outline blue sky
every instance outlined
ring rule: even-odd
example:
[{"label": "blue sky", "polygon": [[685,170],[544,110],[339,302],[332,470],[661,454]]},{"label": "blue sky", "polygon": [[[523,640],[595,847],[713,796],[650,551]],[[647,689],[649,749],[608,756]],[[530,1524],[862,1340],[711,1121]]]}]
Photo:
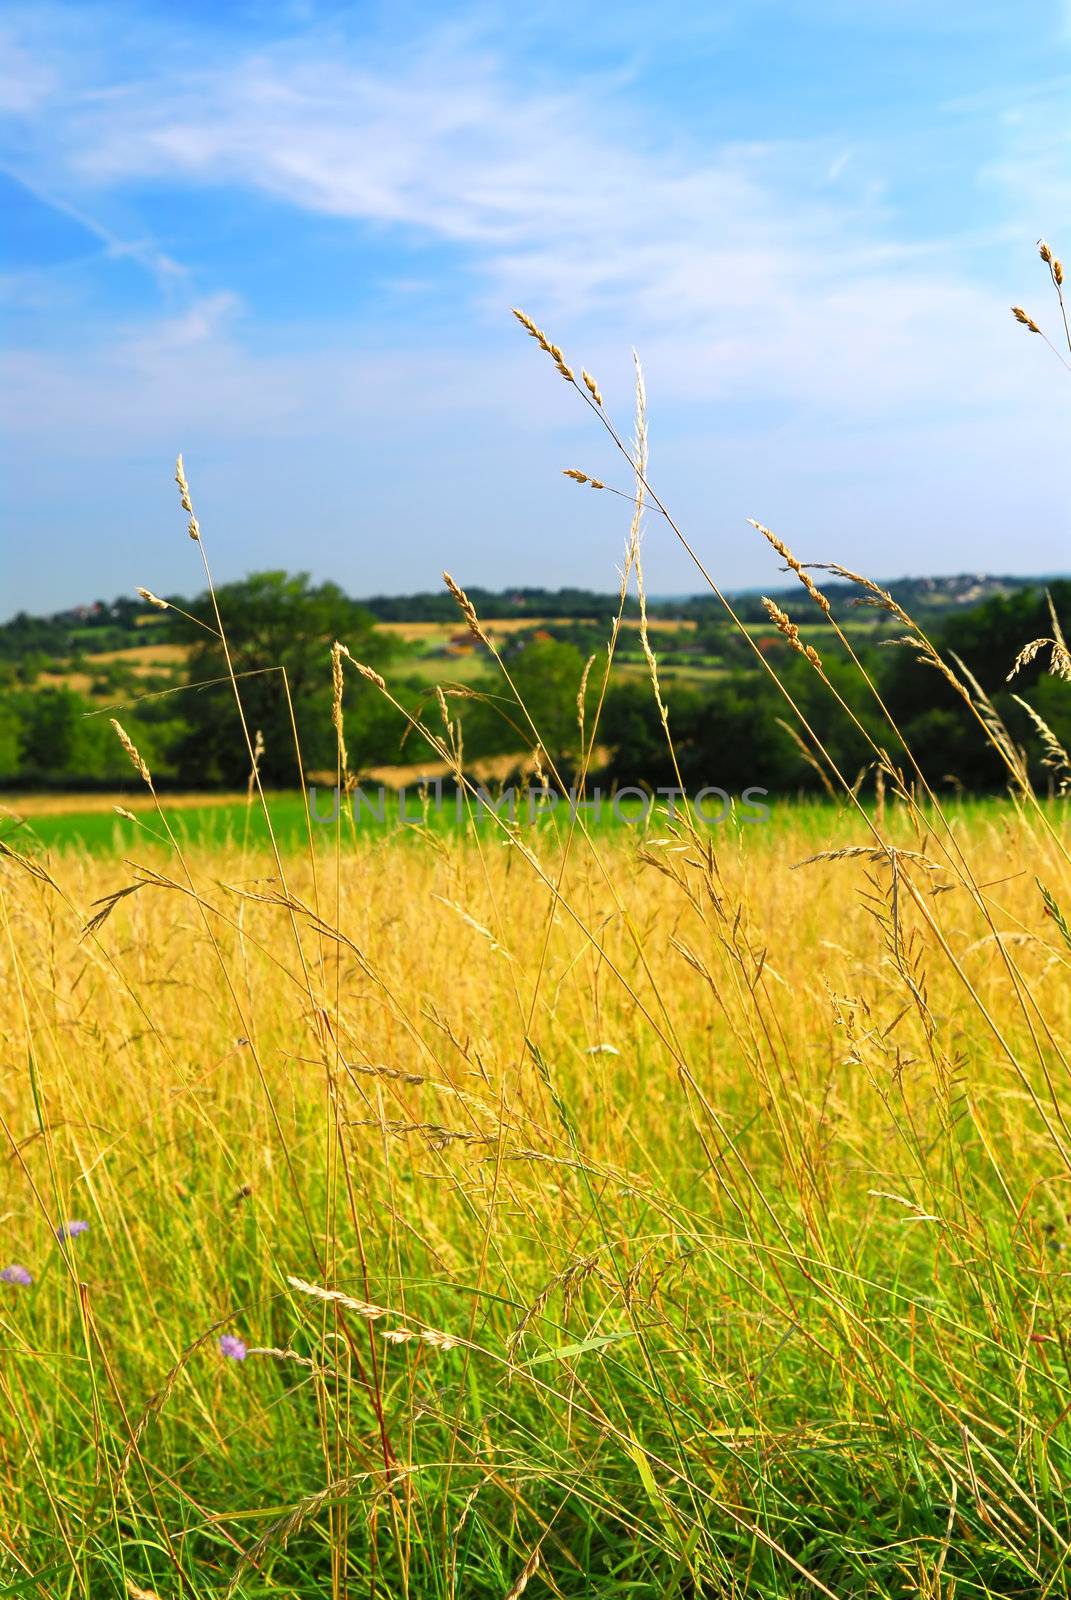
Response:
[{"label": "blue sky", "polygon": [[[82,4],[0,8],[0,277],[5,323],[3,612],[50,609],[147,585],[159,593],[196,589],[200,580],[170,477],[181,448],[217,577],[270,566],[307,569],[360,595],[435,586],[445,564],[465,583],[615,586],[628,507],[572,486],[559,472],[573,465],[628,487],[598,426],[508,314],[519,303],[598,378],[612,414],[629,426],[632,347],[644,360],[650,408],[652,480],[724,587],[776,582],[774,560],[745,518],[772,524],[804,559],[836,559],[882,577],[921,572],[1067,570],[1069,375],[1008,314],[1013,300],[1055,322],[1035,242],[1043,233],[1071,256],[1071,5],[1068,1],[686,0],[677,5],[499,4]],[[654,592],[695,591],[700,581],[663,529],[650,524],[645,563]]]}]

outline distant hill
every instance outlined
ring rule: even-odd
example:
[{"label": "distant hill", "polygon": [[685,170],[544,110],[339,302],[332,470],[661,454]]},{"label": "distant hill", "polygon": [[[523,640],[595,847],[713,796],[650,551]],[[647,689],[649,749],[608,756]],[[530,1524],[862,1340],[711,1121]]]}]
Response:
[{"label": "distant hill", "polygon": [[[618,594],[574,588],[509,588],[497,591],[474,586],[465,588],[480,615],[489,618],[522,618],[526,616],[564,619],[601,618],[617,610]],[[906,610],[933,613],[976,604],[985,599],[1045,585],[1050,578],[961,574],[951,576],[903,578],[881,582]],[[380,621],[442,621],[456,617],[456,606],[446,590],[396,596],[373,596],[360,601]],[[717,599],[710,592],[679,596],[651,596],[648,603],[650,614],[666,618],[701,619],[720,608]],[[728,591],[733,604],[761,615],[761,593],[782,601],[799,596],[798,583],[783,588]],[[858,587],[839,581],[820,583],[830,600],[848,603],[858,597]],[[638,603],[630,597],[625,614],[638,615]]]},{"label": "distant hill", "polygon": [[[56,657],[97,655],[148,643],[147,632],[160,625],[167,614],[126,595],[111,602],[100,600],[42,617],[19,613],[0,625],[0,660],[16,661],[29,654]],[[479,615],[486,619],[605,619],[617,611],[618,594],[571,587],[555,589],[522,586],[493,590],[476,585],[466,589]],[[993,597],[1045,586],[1052,578],[973,574],[927,577],[905,577],[881,582],[910,614],[929,617],[965,609]],[[453,622],[458,608],[446,589],[402,595],[375,595],[359,601],[380,622]],[[656,618],[707,621],[720,613],[719,603],[711,593],[649,598],[649,613]],[[800,602],[798,583],[775,588],[731,591],[729,596],[743,621],[765,620],[760,597],[764,592],[787,607]],[[815,577],[838,613],[860,598],[857,586],[816,573]],[[631,595],[626,605],[626,616],[638,615],[638,603]],[[167,597],[182,607],[190,603],[178,595]]]}]

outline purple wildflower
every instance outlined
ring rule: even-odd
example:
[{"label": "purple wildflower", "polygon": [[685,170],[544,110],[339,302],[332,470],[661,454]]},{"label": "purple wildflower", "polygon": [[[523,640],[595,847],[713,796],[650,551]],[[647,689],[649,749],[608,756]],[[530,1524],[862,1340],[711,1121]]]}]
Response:
[{"label": "purple wildflower", "polygon": [[229,1359],[241,1361],[247,1358],[247,1347],[241,1338],[228,1334],[223,1334],[219,1340],[219,1348],[223,1356]]},{"label": "purple wildflower", "polygon": [[56,1230],[57,1238],[61,1240],[73,1238],[88,1231],[89,1223],[84,1220],[74,1219],[60,1225]]},{"label": "purple wildflower", "polygon": [[19,1264],[11,1264],[0,1271],[0,1281],[26,1287],[30,1286],[33,1281],[32,1276],[26,1268]]}]

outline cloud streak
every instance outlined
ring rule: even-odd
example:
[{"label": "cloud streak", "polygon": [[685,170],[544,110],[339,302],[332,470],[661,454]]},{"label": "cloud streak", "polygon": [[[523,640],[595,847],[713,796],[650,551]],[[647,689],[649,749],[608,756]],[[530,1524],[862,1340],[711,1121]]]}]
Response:
[{"label": "cloud streak", "polygon": [[[267,434],[386,437],[404,429],[415,453],[439,459],[432,437],[448,409],[505,444],[503,418],[551,439],[559,430],[550,373],[525,377],[504,316],[509,303],[522,302],[628,406],[628,344],[640,345],[670,444],[717,433],[747,441],[746,458],[760,461],[763,437],[791,461],[837,460],[832,438],[880,430],[884,449],[904,449],[903,471],[931,481],[942,469],[936,442],[970,422],[1038,442],[1041,473],[1052,432],[1052,405],[1007,311],[1008,290],[980,256],[970,229],[907,230],[896,206],[896,154],[844,129],[805,131],[797,138],[711,139],[638,91],[635,74],[601,63],[552,86],[472,26],[430,27],[389,58],[318,28],[213,53],[147,25],[121,64],[84,47],[72,13],[56,11],[48,40],[28,21],[20,42],[27,92],[8,91],[9,159],[30,186],[86,217],[112,254],[131,253],[159,276],[166,305],[136,320],[117,308],[71,350],[16,349],[9,373],[20,397],[7,426],[27,442],[73,427],[82,449],[106,450],[111,429],[149,449],[192,428],[218,441]],[[145,193],[188,216],[209,193],[254,196],[289,231],[326,219],[386,248],[394,240],[404,292],[327,319],[317,314],[315,275],[295,284],[293,302],[265,318],[226,270],[164,242],[123,225]],[[1034,164],[1038,203],[1063,203],[1056,177],[1063,137],[1045,120],[1044,96],[1009,119],[976,177],[1006,198],[1015,169]],[[888,571],[898,508],[889,506],[876,527],[880,570]],[[688,496],[711,454],[696,445],[681,470]],[[409,270],[409,254],[431,251],[434,270]],[[940,565],[964,565],[965,534]]]}]

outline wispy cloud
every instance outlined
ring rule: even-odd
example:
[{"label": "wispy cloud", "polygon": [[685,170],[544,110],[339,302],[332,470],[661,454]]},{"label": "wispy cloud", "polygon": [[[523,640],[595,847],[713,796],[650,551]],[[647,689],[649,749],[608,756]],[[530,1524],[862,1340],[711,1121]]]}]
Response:
[{"label": "wispy cloud", "polygon": [[149,66],[108,95],[91,85],[59,84],[30,159],[92,193],[150,181],[172,185],[180,205],[183,186],[240,186],[301,210],[375,227],[409,230],[463,251],[471,285],[468,315],[522,298],[562,330],[595,340],[639,338],[670,355],[676,338],[691,353],[667,379],[685,396],[772,385],[783,394],[818,401],[851,392],[854,404],[889,406],[910,386],[945,388],[999,303],[941,259],[944,240],[909,264],[888,250],[891,227],[873,171],[850,183],[842,155],[821,141],[731,143],[709,151],[669,138],[624,97],[581,78],[565,90],[519,92],[502,57],[435,32],[396,69],[375,71],[324,57],[321,42],[260,49],[217,66],[191,62],[180,72]]},{"label": "wispy cloud", "polygon": [[[8,160],[27,185],[83,220],[115,260],[130,255],[158,277],[163,298],[155,315],[112,310],[81,349],[61,357],[26,344],[13,359],[22,395],[9,425],[28,438],[79,416],[96,447],[124,413],[127,437],[151,443],[212,424],[216,438],[322,427],[332,434],[405,428],[418,455],[446,405],[486,424],[489,409],[511,407],[519,427],[553,429],[550,373],[522,382],[505,315],[510,303],[524,303],[627,401],[627,348],[640,344],[667,429],[684,440],[715,427],[803,458],[836,460],[829,439],[881,427],[885,446],[915,452],[904,467],[932,480],[941,462],[917,430],[921,420],[946,437],[967,418],[1004,416],[1013,431],[1047,437],[1049,411],[1008,310],[1008,289],[977,247],[977,227],[950,214],[914,223],[905,216],[899,151],[854,128],[802,126],[797,137],[764,137],[756,116],[745,138],[715,138],[642,88],[642,72],[601,58],[554,82],[510,53],[504,34],[474,19],[429,24],[390,52],[316,24],[211,51],[177,26],[145,18],[114,59],[76,13],[53,9],[47,31],[36,13],[21,14],[26,95],[8,95]],[[326,319],[318,315],[315,255],[305,259],[291,299],[265,316],[229,262],[197,250],[195,225],[173,244],[174,226],[210,194],[254,197],[273,217],[268,234],[249,240],[243,275],[257,288],[257,249],[326,220],[394,255],[377,296]],[[1036,187],[1035,204],[1063,205],[1059,174],[1064,138],[1044,94],[993,114],[994,141],[975,163],[974,181],[999,195],[989,238],[1021,222],[1021,206],[1007,201],[1017,166]],[[701,475],[707,453],[695,448],[684,480]],[[891,539],[897,511],[890,509],[880,536]]]}]

